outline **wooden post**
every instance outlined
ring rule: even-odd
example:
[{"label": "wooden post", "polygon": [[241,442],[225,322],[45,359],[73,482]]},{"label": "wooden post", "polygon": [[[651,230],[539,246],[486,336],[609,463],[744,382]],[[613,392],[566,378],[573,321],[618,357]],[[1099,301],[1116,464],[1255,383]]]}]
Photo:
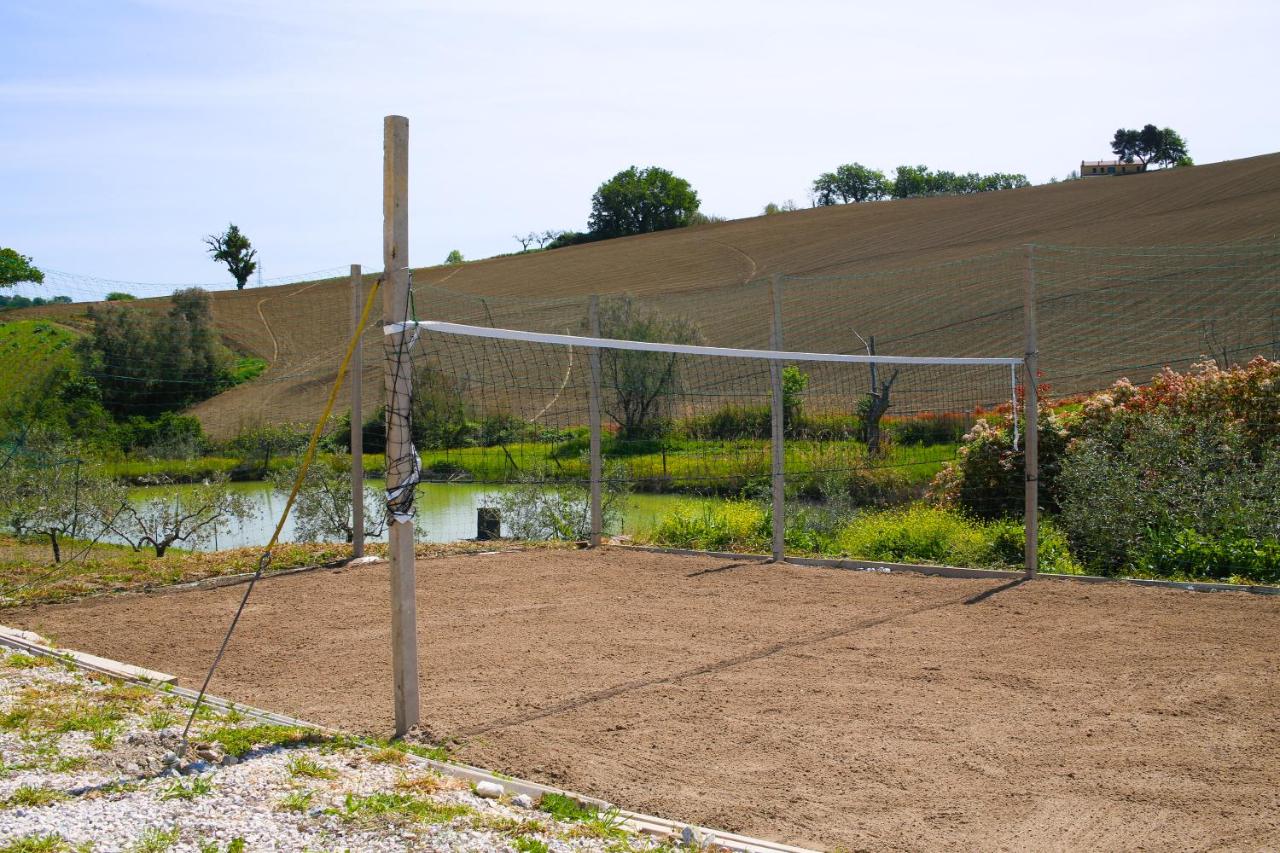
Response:
[{"label": "wooden post", "polygon": [[[388,548],[391,581],[392,653],[396,736],[403,736],[420,721],[419,678],[416,623],[414,534],[412,518],[403,518],[390,521]],[[384,120],[384,176],[383,217],[384,221],[383,308],[384,324],[408,321],[409,287],[407,202],[408,190],[408,119],[389,115]],[[414,454],[409,429],[412,365],[406,344],[411,333],[404,331],[383,337],[387,348],[385,383],[387,419],[386,430],[386,485],[389,493],[413,474],[402,463]]]},{"label": "wooden post", "polygon": [[352,301],[352,314],[353,334],[358,336],[358,341],[352,352],[349,374],[351,417],[350,424],[352,510],[352,548],[353,558],[364,557],[364,487],[362,417],[363,333],[360,324],[363,302],[362,272],[359,264],[352,264],[350,270]]},{"label": "wooden post", "polygon": [[[601,388],[601,364],[599,347],[591,347],[588,354],[590,370],[589,417],[590,447],[589,451],[590,469],[590,547],[597,547],[601,544],[603,521],[602,492],[602,437],[600,392]],[[600,337],[599,296],[591,295],[589,302],[589,336]]]},{"label": "wooden post", "polygon": [[1033,245],[1027,245],[1026,252],[1024,315],[1026,348],[1024,366],[1025,370],[1024,389],[1025,413],[1025,504],[1024,513],[1025,535],[1025,572],[1028,577],[1035,575],[1038,570],[1038,342],[1036,314],[1036,289]]},{"label": "wooden post", "polygon": [[[785,495],[784,432],[785,426],[782,383],[782,361],[773,360],[769,363],[772,389],[771,414],[772,484],[772,557],[774,562],[782,562],[785,557]],[[773,274],[771,289],[772,297],[771,350],[781,350],[783,346],[782,303],[783,278],[781,274]]]}]

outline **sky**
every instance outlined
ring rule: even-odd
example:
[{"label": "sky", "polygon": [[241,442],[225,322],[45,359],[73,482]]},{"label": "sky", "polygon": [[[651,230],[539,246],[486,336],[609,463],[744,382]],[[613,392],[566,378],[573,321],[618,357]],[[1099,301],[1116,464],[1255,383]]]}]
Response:
[{"label": "sky", "polygon": [[[758,215],[768,201],[807,204],[815,176],[853,160],[889,172],[900,163],[963,171],[1022,172],[1036,183],[1068,174],[1083,159],[1105,158],[1114,129],[1153,123],[1181,131],[1198,163],[1280,151],[1279,85],[1280,5],[1273,0],[1131,4],[1092,2],[835,2],[831,0],[643,0],[364,0],[4,0],[0,7],[0,243],[30,256],[43,268],[127,282],[232,284],[226,271],[208,257],[202,238],[235,221],[256,245],[266,281],[359,264],[381,268],[382,117],[397,113],[410,119],[410,263],[439,264],[453,248],[472,259],[520,249],[512,234],[585,227],[594,188],[626,166],[661,165],[693,183],[706,213],[732,218]],[[56,279],[102,289],[90,279]]]}]

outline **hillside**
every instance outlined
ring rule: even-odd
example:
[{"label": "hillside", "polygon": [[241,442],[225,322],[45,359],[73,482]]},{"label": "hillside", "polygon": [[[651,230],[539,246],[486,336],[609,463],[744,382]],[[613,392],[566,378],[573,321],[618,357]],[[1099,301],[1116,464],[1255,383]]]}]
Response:
[{"label": "hillside", "polygon": [[[764,345],[768,328],[768,276],[775,273],[812,278],[789,288],[787,345],[849,350],[854,327],[871,331],[894,353],[1019,355],[1024,262],[1017,247],[1030,243],[1059,247],[1117,247],[1113,254],[1045,252],[1042,300],[1054,288],[1106,281],[1108,321],[1118,330],[1153,318],[1153,299],[1178,302],[1204,292],[1206,269],[1222,280],[1223,260],[1192,251],[1134,252],[1131,247],[1208,245],[1267,239],[1280,232],[1280,154],[1121,178],[1100,178],[964,197],[938,197],[804,210],[446,267],[414,270],[417,316],[563,331],[578,328],[586,294],[629,292],[698,318],[713,344]],[[314,418],[332,379],[350,323],[350,292],[344,278],[214,294],[215,316],[225,339],[236,351],[265,358],[271,365],[264,377],[198,406],[195,410],[212,433],[225,436],[251,420],[304,421]],[[1152,338],[1091,329],[1093,309],[1081,302],[1060,318],[1041,316],[1052,328],[1043,337],[1047,363],[1072,368],[1077,385],[1105,382],[1120,368],[1186,358],[1190,338],[1203,337],[1204,320],[1170,324]],[[1251,320],[1277,307],[1274,246],[1264,251],[1244,250],[1250,261],[1233,279],[1245,282]],[[366,387],[378,390],[380,341],[372,334],[366,341]],[[23,309],[21,316],[57,316],[83,312],[83,305]],[[1104,369],[1085,369],[1102,354],[1110,358]],[[1251,346],[1261,333],[1248,332],[1237,350]],[[1235,300],[1228,288],[1217,295],[1217,304]],[[1199,313],[1216,301],[1196,298]],[[978,328],[971,319],[999,317]],[[1082,332],[1095,343],[1076,347]]]}]

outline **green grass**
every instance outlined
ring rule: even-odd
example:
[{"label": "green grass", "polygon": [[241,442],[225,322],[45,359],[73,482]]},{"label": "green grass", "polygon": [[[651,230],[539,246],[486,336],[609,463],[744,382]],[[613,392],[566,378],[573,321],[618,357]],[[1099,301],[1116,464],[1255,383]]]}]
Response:
[{"label": "green grass", "polygon": [[180,835],[179,827],[175,825],[166,831],[154,827],[146,830],[139,838],[125,849],[130,853],[163,853],[171,848],[178,842]]},{"label": "green grass", "polygon": [[[649,442],[625,449],[606,441],[605,456],[622,460],[638,491],[666,493],[688,492],[734,494],[750,483],[766,484],[770,474],[769,442],[764,440],[731,441],[674,439],[667,442],[664,454],[660,442]],[[921,490],[956,452],[956,443],[892,447],[887,454],[869,461],[863,444],[855,441],[788,441],[784,448],[789,479],[803,492],[816,489],[816,478],[829,471],[891,471],[909,489]],[[588,478],[587,462],[580,455],[563,453],[563,445],[525,441],[500,447],[472,447],[422,452],[424,479],[447,479],[460,474],[464,479],[485,482],[504,482],[530,472],[539,472],[557,479],[580,480]]]},{"label": "green grass", "polygon": [[[902,507],[876,511],[859,511],[834,523],[831,530],[823,533],[804,512],[787,519],[786,540],[789,553],[901,563],[934,564],[995,568],[1021,567],[1025,533],[1019,520],[985,522],[971,519],[958,512],[919,502]],[[765,505],[747,501],[727,501],[716,504],[679,504],[646,537],[655,544],[700,550],[763,553],[770,547],[771,521]],[[1078,574],[1083,571],[1070,554],[1065,537],[1047,518],[1041,525],[1040,564],[1043,571]]]},{"label": "green grass", "polygon": [[94,845],[90,842],[77,845],[72,844],[60,835],[53,833],[48,834],[31,834],[16,838],[0,846],[0,853],[90,853]]},{"label": "green grass", "polygon": [[292,777],[303,777],[324,780],[336,779],[339,775],[337,771],[323,765],[306,755],[299,755],[290,759],[287,764],[287,770]]},{"label": "green grass", "polygon": [[269,363],[264,359],[252,356],[241,356],[231,370],[230,379],[233,385],[237,385],[247,382],[255,378],[265,371]]},{"label": "green grass", "polygon": [[311,806],[314,792],[307,790],[298,790],[290,793],[284,797],[279,801],[278,805],[281,810],[299,813],[306,812]]},{"label": "green grass", "polygon": [[347,794],[341,808],[332,812],[345,821],[376,824],[391,821],[425,823],[446,823],[459,817],[471,814],[475,811],[466,805],[435,802],[403,793],[392,793],[377,792],[367,795]]},{"label": "green grass", "polygon": [[38,389],[49,373],[59,368],[75,371],[79,368],[73,346],[80,336],[77,332],[48,320],[14,320],[0,323],[0,387],[5,388],[5,397],[13,399],[24,399],[26,392]]},{"label": "green grass", "polygon": [[65,799],[67,795],[60,791],[55,789],[25,785],[16,788],[9,796],[0,802],[0,809],[4,809],[20,807],[40,807]]},{"label": "green grass", "polygon": [[320,733],[309,729],[272,724],[260,724],[254,726],[241,728],[225,727],[206,733],[204,739],[219,744],[226,754],[240,757],[256,748],[269,748],[322,742],[325,738]]},{"label": "green grass", "polygon": [[211,793],[213,789],[212,779],[206,776],[197,776],[191,779],[190,784],[185,784],[179,781],[173,782],[160,793],[160,800],[192,800],[200,796]]}]

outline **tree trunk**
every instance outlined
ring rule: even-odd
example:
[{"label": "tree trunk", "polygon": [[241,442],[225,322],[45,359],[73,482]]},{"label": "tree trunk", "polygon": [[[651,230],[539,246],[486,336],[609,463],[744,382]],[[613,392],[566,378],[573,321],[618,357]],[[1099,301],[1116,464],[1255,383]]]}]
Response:
[{"label": "tree trunk", "polygon": [[53,553],[55,565],[56,564],[60,563],[60,547],[57,536],[57,533],[53,531],[49,531],[47,535],[49,536]]}]

